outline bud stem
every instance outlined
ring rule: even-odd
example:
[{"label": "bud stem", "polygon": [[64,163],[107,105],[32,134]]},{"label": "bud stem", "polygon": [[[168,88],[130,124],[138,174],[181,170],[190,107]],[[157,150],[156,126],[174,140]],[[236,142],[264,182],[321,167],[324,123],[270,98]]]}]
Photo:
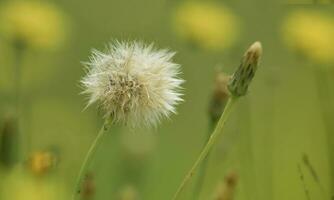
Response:
[{"label": "bud stem", "polygon": [[93,142],[90,147],[81,166],[76,182],[74,192],[73,190],[72,200],[75,200],[77,197],[81,192],[81,185],[83,181],[84,175],[91,161],[94,156],[97,149],[97,148],[101,142],[103,137],[108,130],[109,129],[108,122],[106,121],[100,130],[98,134]]},{"label": "bud stem", "polygon": [[219,120],[215,128],[208,141],[204,147],[196,161],[186,175],[174,195],[173,200],[179,199],[178,198],[180,194],[183,190],[186,185],[190,180],[194,174],[195,172],[202,162],[205,159],[215,143],[216,143],[219,137],[223,132],[224,131],[222,131],[227,120],[231,112],[234,105],[237,101],[239,97],[230,97],[225,107],[224,111]]},{"label": "bud stem", "polygon": [[[13,99],[16,118],[16,129],[19,139],[19,140],[23,147],[26,145],[22,144],[24,140],[26,140],[27,154],[29,151],[29,146],[31,141],[30,136],[23,136],[22,132],[21,131],[21,111],[22,113],[21,106],[21,79],[22,71],[23,59],[25,50],[25,46],[21,43],[19,41],[15,41],[13,45],[13,52],[14,56],[13,65],[13,76],[14,87],[13,89],[14,93],[13,94]],[[20,160],[24,158],[25,156],[23,150],[24,150],[21,146],[18,150],[18,155]]]}]

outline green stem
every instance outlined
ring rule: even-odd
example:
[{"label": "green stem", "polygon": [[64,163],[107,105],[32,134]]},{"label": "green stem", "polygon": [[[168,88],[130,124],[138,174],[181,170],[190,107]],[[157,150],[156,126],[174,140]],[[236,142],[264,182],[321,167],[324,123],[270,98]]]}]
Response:
[{"label": "green stem", "polygon": [[75,186],[75,189],[72,196],[72,200],[75,200],[77,197],[81,192],[81,185],[83,181],[84,177],[84,175],[92,159],[95,154],[97,148],[101,142],[103,140],[101,140],[107,131],[108,130],[107,126],[107,122],[106,121],[100,130],[97,136],[91,145],[86,155],[79,172],[78,175]]},{"label": "green stem", "polygon": [[[258,178],[256,175],[256,170],[254,160],[255,160],[254,155],[252,139],[252,134],[251,113],[251,109],[248,98],[245,99],[246,103],[240,106],[243,113],[238,120],[242,122],[240,126],[239,150],[241,154],[240,158],[241,172],[240,170],[241,175],[244,179],[245,189],[245,193],[250,200],[259,199],[257,190],[258,182]],[[267,149],[264,153],[268,151]],[[267,187],[267,185],[263,187]]]},{"label": "green stem", "polygon": [[325,130],[327,134],[327,139],[328,143],[327,145],[329,157],[330,173],[330,184],[329,182],[330,188],[329,186],[331,195],[333,192],[333,188],[332,190],[333,185],[334,175],[334,166],[333,145],[333,141],[334,137],[332,135],[334,131],[334,127],[332,124],[333,115],[332,100],[330,94],[330,90],[328,81],[327,77],[327,73],[322,71],[322,69],[316,69],[315,72],[316,85],[318,94],[318,97],[320,101],[320,107],[322,116],[324,121],[325,129]]},{"label": "green stem", "polygon": [[22,63],[22,52],[20,48],[19,47],[15,47],[15,51],[14,68],[14,73],[15,95],[15,110],[16,114],[18,114],[20,109],[19,110],[20,105],[20,101],[21,83],[21,73],[22,67],[21,69]]},{"label": "green stem", "polygon": [[[14,105],[15,109],[16,125],[16,131],[17,131],[20,138],[20,144],[24,143],[25,138],[21,139],[23,136],[21,132],[20,125],[21,127],[21,111],[22,113],[21,106],[21,79],[23,60],[23,54],[25,49],[24,45],[21,42],[17,41],[13,43],[14,51],[14,55],[13,68],[14,74],[13,78],[14,84]],[[22,153],[23,148],[18,150],[19,154],[19,159],[21,160],[23,156],[23,151]]]},{"label": "green stem", "polygon": [[[199,169],[199,171],[197,181],[195,187],[193,191],[193,199],[199,199],[201,194],[202,188],[204,181],[206,173],[207,165],[208,167],[208,162],[210,154],[210,152],[203,161]],[[213,122],[211,121],[209,129],[209,131],[205,140],[204,146],[207,143],[210,137],[212,132],[214,129],[216,125],[216,122]]]},{"label": "green stem", "polygon": [[218,122],[216,127],[202,151],[190,170],[188,172],[181,183],[176,192],[174,195],[173,200],[176,200],[179,196],[188,182],[192,177],[197,169],[204,159],[205,159],[215,143],[216,143],[219,137],[222,133],[222,130],[234,105],[238,98],[234,97],[231,97],[228,101],[221,117]]}]

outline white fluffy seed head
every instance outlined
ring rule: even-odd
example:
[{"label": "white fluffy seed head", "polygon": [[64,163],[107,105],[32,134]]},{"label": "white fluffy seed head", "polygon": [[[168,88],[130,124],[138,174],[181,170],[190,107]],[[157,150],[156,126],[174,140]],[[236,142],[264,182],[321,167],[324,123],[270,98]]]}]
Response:
[{"label": "white fluffy seed head", "polygon": [[175,53],[167,50],[156,50],[151,43],[149,46],[139,42],[126,43],[128,42],[113,42],[105,53],[94,50],[89,63],[86,64],[88,70],[87,74],[81,81],[84,88],[84,93],[89,95],[89,99],[88,106],[95,102],[98,103],[105,114],[105,118],[110,118],[114,122],[119,122],[136,126],[140,125],[153,126],[157,125],[163,117],[169,117],[170,113],[175,113],[175,106],[182,100],[180,91],[183,80],[179,78],[180,68],[178,64],[173,63],[172,59]]}]

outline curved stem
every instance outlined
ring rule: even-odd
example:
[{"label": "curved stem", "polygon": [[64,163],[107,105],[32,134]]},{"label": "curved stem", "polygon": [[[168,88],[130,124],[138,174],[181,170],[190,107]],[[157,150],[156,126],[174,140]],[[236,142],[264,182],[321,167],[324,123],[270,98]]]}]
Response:
[{"label": "curved stem", "polygon": [[176,200],[179,196],[188,182],[192,177],[197,169],[204,159],[205,159],[215,143],[217,142],[217,140],[222,133],[222,130],[226,122],[235,102],[236,102],[238,98],[234,97],[230,97],[227,103],[223,113],[219,120],[215,129],[211,135],[208,141],[190,170],[188,172],[181,183],[176,192],[174,195],[173,200]]},{"label": "curved stem", "polygon": [[[195,188],[193,190],[193,195],[192,193],[193,199],[199,199],[201,194],[202,188],[204,181],[206,173],[207,168],[208,166],[208,162],[210,154],[209,152],[208,154],[204,160],[203,160],[201,165],[199,168],[198,176],[197,181],[195,184]],[[205,139],[203,147],[206,143],[207,143],[217,123],[212,121],[210,124],[209,130]]]},{"label": "curved stem", "polygon": [[75,189],[72,196],[72,200],[75,200],[77,197],[81,192],[81,185],[84,178],[84,175],[95,153],[97,148],[101,142],[102,141],[101,139],[105,134],[108,129],[107,126],[107,122],[105,122],[95,139],[91,145],[86,155],[79,172],[76,182]]}]

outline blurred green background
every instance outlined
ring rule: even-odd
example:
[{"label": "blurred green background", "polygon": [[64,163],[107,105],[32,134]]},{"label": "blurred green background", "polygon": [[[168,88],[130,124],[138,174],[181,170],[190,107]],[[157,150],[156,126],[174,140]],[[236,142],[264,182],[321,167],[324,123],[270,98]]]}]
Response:
[{"label": "blurred green background", "polygon": [[[215,70],[218,65],[227,73],[232,73],[239,64],[240,59],[247,47],[256,40],[261,41],[264,49],[261,64],[247,96],[241,100],[228,122],[225,133],[210,155],[209,163],[200,199],[212,199],[219,181],[223,180],[225,175],[232,170],[238,174],[239,180],[235,194],[235,200],[280,200],[285,199],[302,200],[307,198],[304,189],[308,190],[310,199],[329,199],[332,195],[330,165],[330,148],[333,143],[327,129],[323,111],[332,108],[334,103],[325,104],[322,98],[333,95],[334,64],[325,64],[331,67],[322,68],[322,64],[311,61],[287,48],[282,39],[281,25],[287,13],[299,8],[313,9],[333,17],[334,6],[328,5],[285,5],[263,0],[253,1],[230,0],[218,2],[229,8],[239,22],[238,35],[233,43],[224,49],[214,50],[203,48],[178,36],[173,23],[175,10],[183,1],[169,0],[100,0],[96,1],[56,0],[51,2],[66,15],[66,41],[55,50],[27,48],[22,55],[21,88],[21,134],[16,136],[19,141],[14,145],[18,152],[23,152],[16,163],[12,168],[3,167],[0,173],[0,185],[5,193],[22,193],[21,197],[0,196],[2,200],[45,199],[69,199],[74,186],[76,176],[85,154],[103,122],[101,115],[94,106],[84,110],[87,100],[85,96],[80,94],[81,90],[79,82],[85,73],[81,61],[88,61],[93,48],[104,50],[107,43],[113,40],[140,40],[153,43],[160,48],[167,48],[177,52],[175,62],[182,65],[182,78],[186,80],[184,85],[185,101],[177,108],[178,114],[165,121],[156,129],[133,129],[125,127],[114,127],[99,148],[90,170],[91,174],[92,194],[91,199],[121,199],[122,193],[140,196],[133,199],[158,200],[171,199],[181,180],[198,155],[205,141],[209,128],[208,107],[214,84]],[[7,116],[14,112],[14,82],[15,49],[10,41],[3,37],[0,41],[0,117],[3,129]],[[27,159],[39,151],[50,151],[57,157],[55,167],[45,175],[38,175],[37,181],[29,175],[21,175],[22,161],[27,165]],[[307,155],[319,180],[315,180],[307,165],[303,161],[303,155]],[[183,199],[192,199],[193,180],[183,194]],[[319,96],[319,80],[330,89],[324,92],[327,96]],[[38,199],[36,194],[44,190],[48,190]],[[302,170],[304,181],[300,177],[299,165]],[[10,1],[0,0],[1,6]]]}]

